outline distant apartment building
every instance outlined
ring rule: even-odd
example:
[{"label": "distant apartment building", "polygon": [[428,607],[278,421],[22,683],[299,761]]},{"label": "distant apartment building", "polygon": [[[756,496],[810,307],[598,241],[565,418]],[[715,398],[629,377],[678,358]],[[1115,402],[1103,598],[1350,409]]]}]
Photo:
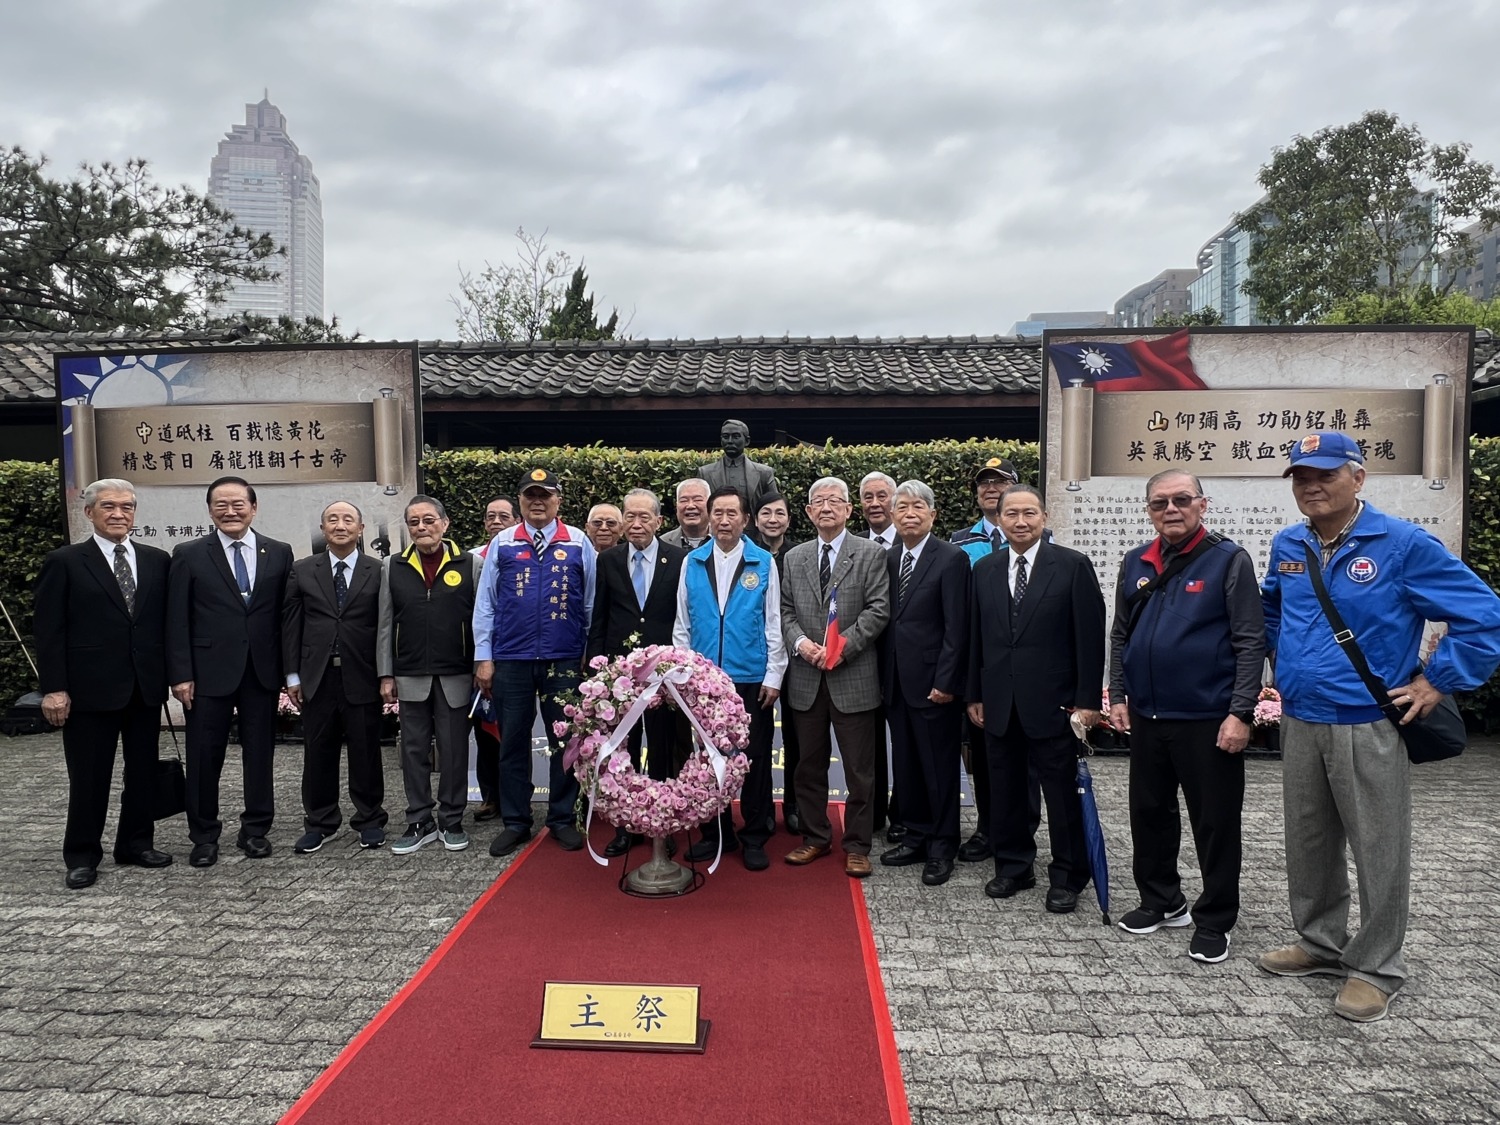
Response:
[{"label": "distant apartment building", "polygon": [[266,96],[257,104],[247,104],[244,125],[235,124],[219,143],[217,155],[211,160],[208,194],[218,204],[234,214],[237,224],[258,233],[268,233],[286,254],[265,263],[280,276],[271,281],[238,283],[228,297],[225,312],[246,312],[268,317],[287,315],[299,320],[324,316],[324,236],[319,183],[309,160],[287,134],[285,117]]},{"label": "distant apartment building", "polygon": [[1111,327],[1113,323],[1112,313],[1107,310],[1030,313],[1026,319],[1013,324],[1009,335],[1023,337],[1034,336],[1039,337],[1047,329],[1090,329]]},{"label": "distant apartment building", "polygon": [[1451,276],[1453,283],[1449,291],[1466,293],[1477,300],[1488,301],[1500,294],[1500,229],[1485,230],[1481,224],[1474,224],[1463,231],[1475,239],[1477,246],[1477,259],[1473,265],[1464,267],[1455,272],[1446,267],[1442,271],[1441,279],[1445,284]]},{"label": "distant apartment building", "polygon": [[1126,328],[1150,328],[1167,313],[1180,317],[1191,311],[1189,286],[1199,275],[1199,270],[1193,268],[1165,269],[1153,279],[1135,287],[1117,301],[1114,310],[1114,326]]}]

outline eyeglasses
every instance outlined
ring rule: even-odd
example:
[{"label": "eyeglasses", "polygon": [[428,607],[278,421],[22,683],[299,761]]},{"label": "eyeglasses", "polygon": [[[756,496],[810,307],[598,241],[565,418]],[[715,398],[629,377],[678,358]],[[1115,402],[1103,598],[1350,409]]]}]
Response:
[{"label": "eyeglasses", "polygon": [[407,526],[414,529],[424,527],[430,527],[438,525],[441,521],[441,517],[429,516],[417,518],[409,518],[405,521]]},{"label": "eyeglasses", "polygon": [[1163,512],[1170,506],[1174,507],[1179,510],[1185,510],[1190,507],[1195,500],[1202,498],[1202,494],[1179,494],[1168,498],[1158,498],[1148,501],[1147,507],[1150,511],[1158,513]]},{"label": "eyeglasses", "polygon": [[836,496],[834,497],[822,497],[810,500],[808,506],[812,508],[834,508],[849,504],[849,501]]}]

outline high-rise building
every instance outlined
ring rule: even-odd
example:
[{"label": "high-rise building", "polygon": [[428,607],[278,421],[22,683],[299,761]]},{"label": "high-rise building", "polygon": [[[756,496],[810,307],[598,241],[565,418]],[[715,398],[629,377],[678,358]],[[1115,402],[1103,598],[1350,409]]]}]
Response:
[{"label": "high-rise building", "polygon": [[269,100],[268,93],[258,104],[247,104],[245,125],[234,125],[218,144],[218,153],[211,161],[208,194],[218,205],[233,213],[238,224],[259,234],[266,233],[285,250],[285,256],[268,259],[265,264],[280,276],[270,281],[236,283],[223,310],[230,312],[247,312],[272,318],[284,314],[299,320],[323,316],[323,225],[319,183],[309,160],[286,133],[286,117]]},{"label": "high-rise building", "polygon": [[1160,318],[1170,314],[1181,317],[1190,311],[1188,287],[1199,275],[1198,269],[1178,268],[1164,270],[1153,279],[1135,287],[1115,303],[1114,321],[1115,327],[1132,328],[1153,327]]},{"label": "high-rise building", "polygon": [[1091,310],[1030,313],[1025,320],[1014,322],[1009,335],[1021,337],[1040,337],[1047,329],[1090,329],[1110,327],[1112,323],[1112,314],[1107,310]]},{"label": "high-rise building", "polygon": [[1236,219],[1205,243],[1198,253],[1197,264],[1201,274],[1188,286],[1192,312],[1200,312],[1212,307],[1220,314],[1224,325],[1255,325],[1263,323],[1257,316],[1254,299],[1244,291],[1244,284],[1250,278],[1251,268],[1249,259],[1252,240],[1250,233],[1241,228]]}]

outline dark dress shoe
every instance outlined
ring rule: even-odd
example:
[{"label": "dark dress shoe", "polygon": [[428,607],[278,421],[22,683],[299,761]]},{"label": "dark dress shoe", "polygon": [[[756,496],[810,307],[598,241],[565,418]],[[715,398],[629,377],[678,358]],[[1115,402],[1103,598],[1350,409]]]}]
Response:
[{"label": "dark dress shoe", "polygon": [[993,857],[993,847],[987,835],[981,831],[977,831],[959,848],[958,859],[964,862],[980,862]]},{"label": "dark dress shoe", "polygon": [[1063,887],[1051,887],[1047,893],[1045,901],[1045,908],[1047,912],[1057,914],[1064,914],[1073,912],[1077,906],[1079,893]]},{"label": "dark dress shoe", "polygon": [[802,834],[804,825],[800,813],[796,805],[783,803],[783,821],[789,833]]},{"label": "dark dress shoe", "polygon": [[248,858],[256,859],[269,857],[272,853],[272,847],[264,836],[239,837],[236,842],[237,846]]},{"label": "dark dress shoe", "polygon": [[[685,858],[692,862],[698,862],[711,861],[719,851],[717,839],[704,838],[688,848]],[[722,852],[726,854],[736,851],[740,846],[737,837],[724,838]]]},{"label": "dark dress shoe", "polygon": [[494,819],[500,814],[497,805],[492,802],[486,801],[481,803],[474,816],[475,822],[485,822]]},{"label": "dark dress shoe", "polygon": [[896,823],[892,823],[887,830],[885,834],[885,841],[891,844],[901,844],[907,836],[908,831],[905,825]]},{"label": "dark dress shoe", "polygon": [[69,869],[66,874],[65,885],[68,889],[83,889],[93,885],[97,876],[96,869],[88,865]]},{"label": "dark dress shoe", "polygon": [[135,865],[147,868],[162,868],[173,864],[173,855],[151,848],[147,848],[128,856],[116,855],[115,860],[116,865]]},{"label": "dark dress shoe", "polygon": [[194,846],[190,854],[189,862],[192,867],[205,868],[213,866],[217,861],[219,850],[216,843],[202,843]]},{"label": "dark dress shoe", "polygon": [[506,828],[493,840],[489,848],[490,855],[497,858],[506,856],[516,851],[532,837],[532,832],[529,828],[523,831],[512,828]]},{"label": "dark dress shoe", "polygon": [[923,862],[924,858],[924,850],[902,843],[900,846],[885,852],[880,857],[881,865],[896,867],[912,865]]},{"label": "dark dress shoe", "polygon": [[550,833],[556,842],[563,850],[570,851],[580,850],[583,846],[583,838],[580,832],[570,824],[566,825],[549,826]]},{"label": "dark dress shoe", "polygon": [[633,844],[640,843],[643,838],[623,830],[619,830],[614,837],[602,850],[602,855],[608,858],[614,858],[625,854]]},{"label": "dark dress shoe", "polygon": [[1006,898],[1011,897],[1021,891],[1034,888],[1037,884],[1033,873],[1020,877],[997,876],[985,884],[984,891],[987,896],[993,898]]},{"label": "dark dress shoe", "polygon": [[747,870],[754,871],[762,871],[769,868],[769,858],[762,847],[746,843],[743,850],[743,861]]},{"label": "dark dress shoe", "polygon": [[950,858],[942,859],[929,859],[924,866],[921,878],[923,883],[928,886],[938,886],[947,882],[953,873],[954,867],[954,861]]}]

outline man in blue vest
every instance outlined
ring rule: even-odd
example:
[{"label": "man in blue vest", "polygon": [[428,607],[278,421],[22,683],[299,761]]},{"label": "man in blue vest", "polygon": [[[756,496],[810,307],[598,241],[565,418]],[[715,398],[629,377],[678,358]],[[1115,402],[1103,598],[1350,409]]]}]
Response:
[{"label": "man in blue vest", "polygon": [[[1253,564],[1244,549],[1202,525],[1208,501],[1196,476],[1171,468],[1152,477],[1146,487],[1148,515],[1159,537],[1128,552],[1120,568],[1111,636],[1110,717],[1116,728],[1131,731],[1129,794],[1134,876],[1142,904],[1119,920],[1120,928],[1137,935],[1197,923],[1188,956],[1203,963],[1220,963],[1228,957],[1229,934],[1238,917],[1245,749],[1262,680],[1265,629]],[[1177,866],[1181,829],[1177,790],[1183,791],[1202,875],[1203,890],[1189,913]]]},{"label": "man in blue vest", "polygon": [[749,871],[764,871],[770,864],[764,849],[774,821],[772,774],[773,705],[779,695],[788,660],[782,638],[779,576],[774,556],[744,535],[751,519],[745,496],[733,488],[723,487],[708,498],[712,540],[695,549],[682,562],[673,644],[691,649],[715,662],[732,680],[750,718],[749,746],[745,750],[751,766],[741,796],[742,827],[736,840],[731,812],[725,809],[718,821],[703,825],[703,838],[687,851],[689,860],[712,859],[721,844],[726,852],[743,845],[743,862]]},{"label": "man in blue vest", "polygon": [[539,701],[551,750],[547,825],[555,841],[566,850],[578,850],[584,841],[574,824],[578,781],[563,768],[561,746],[552,725],[565,719],[560,695],[576,688],[583,665],[595,589],[595,549],[580,529],[558,520],[562,488],[552,472],[536,467],[524,477],[519,497],[522,522],[498,533],[486,553],[474,610],[475,681],[496,700],[501,733],[500,800],[504,828],[491,844],[490,853],[497,858],[514,852],[532,836],[531,738]]}]

